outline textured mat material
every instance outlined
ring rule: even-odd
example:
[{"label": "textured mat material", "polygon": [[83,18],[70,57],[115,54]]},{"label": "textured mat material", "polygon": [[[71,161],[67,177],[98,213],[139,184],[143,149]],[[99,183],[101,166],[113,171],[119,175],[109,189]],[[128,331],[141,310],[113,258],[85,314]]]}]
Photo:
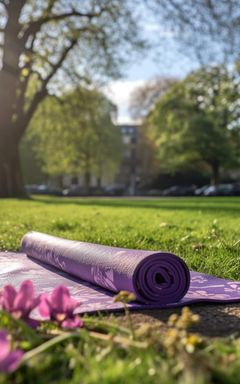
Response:
[{"label": "textured mat material", "polygon": [[184,261],[171,253],[124,249],[63,239],[35,232],[24,235],[22,242],[22,253],[0,252],[0,289],[6,284],[12,284],[17,287],[26,279],[31,279],[34,283],[38,292],[50,292],[56,285],[65,284],[70,290],[72,295],[83,304],[77,310],[81,313],[88,312],[118,310],[122,308],[122,303],[113,303],[113,297],[121,290],[127,290],[135,293],[138,301],[129,304],[130,308],[138,309],[173,307],[187,305],[197,302],[233,302],[240,301],[240,282],[231,281],[195,272],[190,272]]}]

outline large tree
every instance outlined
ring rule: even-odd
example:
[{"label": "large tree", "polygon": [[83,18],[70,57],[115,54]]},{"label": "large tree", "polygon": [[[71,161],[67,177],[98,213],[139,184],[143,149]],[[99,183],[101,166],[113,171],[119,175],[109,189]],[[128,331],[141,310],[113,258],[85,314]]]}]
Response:
[{"label": "large tree", "polygon": [[[131,1],[107,0],[98,1],[94,0],[83,1],[73,0],[66,1],[62,0],[1,0],[0,5],[0,45],[1,49],[0,84],[0,196],[18,196],[24,194],[23,183],[19,159],[19,144],[31,119],[39,105],[49,93],[59,94],[65,86],[69,86],[73,82],[80,82],[84,79],[94,75],[97,81],[103,74],[116,76],[122,63],[133,48],[140,48],[143,43],[139,40],[136,13]],[[29,99],[29,85],[35,80],[36,85]]]},{"label": "large tree", "polygon": [[240,95],[240,81],[238,71],[230,70],[222,65],[217,67],[208,67],[190,75],[183,81],[172,87],[157,104],[147,119],[148,128],[158,147],[158,155],[162,169],[175,171],[182,168],[194,167],[205,164],[212,172],[212,184],[217,184],[219,180],[219,174],[221,167],[231,167],[239,163],[240,145],[240,113],[239,109]]},{"label": "large tree", "polygon": [[90,190],[91,178],[93,175],[97,180],[98,187],[101,187],[102,178],[113,173],[118,165],[121,158],[121,138],[119,129],[112,122],[115,112],[115,107],[105,96],[95,89],[88,89],[81,88],[67,93],[58,100],[52,97],[46,98],[39,108],[31,122],[26,137],[24,141],[30,141],[33,145],[36,156],[42,166],[42,171],[48,175],[62,178],[63,175],[77,176],[82,175],[84,178],[85,189],[88,194]]}]

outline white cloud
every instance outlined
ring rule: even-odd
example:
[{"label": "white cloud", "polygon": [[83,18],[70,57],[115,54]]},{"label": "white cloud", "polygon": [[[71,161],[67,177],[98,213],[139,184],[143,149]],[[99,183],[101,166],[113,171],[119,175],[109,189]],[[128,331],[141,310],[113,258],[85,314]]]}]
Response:
[{"label": "white cloud", "polygon": [[103,91],[110,100],[117,106],[118,110],[118,123],[134,123],[129,113],[128,108],[129,110],[130,96],[131,94],[136,88],[145,84],[145,80],[116,80],[118,81],[113,81],[108,84],[109,85],[104,87]]}]

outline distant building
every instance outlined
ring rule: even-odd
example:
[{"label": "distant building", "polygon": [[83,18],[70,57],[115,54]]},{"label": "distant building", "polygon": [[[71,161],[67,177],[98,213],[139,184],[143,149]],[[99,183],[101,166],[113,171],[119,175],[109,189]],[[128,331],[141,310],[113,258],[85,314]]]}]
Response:
[{"label": "distant building", "polygon": [[121,164],[117,173],[115,177],[115,182],[123,186],[126,193],[130,195],[135,195],[137,187],[139,180],[139,156],[138,152],[139,132],[139,126],[135,125],[118,125],[119,129],[121,133],[123,145],[123,158]]}]

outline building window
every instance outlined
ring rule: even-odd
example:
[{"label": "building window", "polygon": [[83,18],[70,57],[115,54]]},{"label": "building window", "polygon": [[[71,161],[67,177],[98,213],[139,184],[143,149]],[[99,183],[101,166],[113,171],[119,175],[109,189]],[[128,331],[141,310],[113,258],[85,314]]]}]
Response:
[{"label": "building window", "polygon": [[134,136],[132,137],[131,138],[131,144],[136,144],[137,140],[138,139]]},{"label": "building window", "polygon": [[78,177],[77,176],[73,176],[71,180],[71,184],[74,185],[78,185]]}]

